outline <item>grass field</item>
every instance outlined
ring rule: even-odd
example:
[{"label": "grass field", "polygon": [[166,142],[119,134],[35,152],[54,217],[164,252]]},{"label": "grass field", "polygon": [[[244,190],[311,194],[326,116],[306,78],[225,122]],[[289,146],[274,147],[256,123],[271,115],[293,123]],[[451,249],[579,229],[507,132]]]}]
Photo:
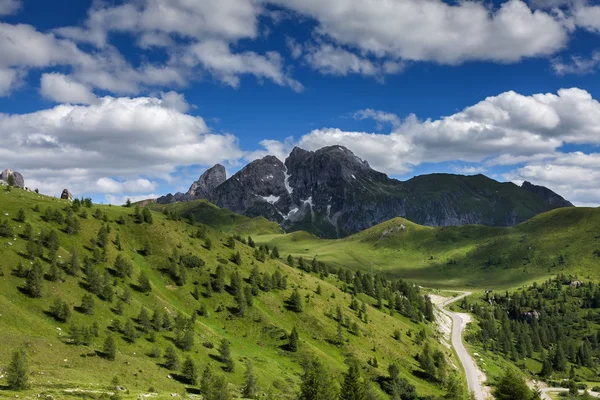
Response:
[{"label": "grass field", "polygon": [[[293,398],[299,386],[302,360],[316,354],[339,382],[340,373],[346,370],[344,361],[349,354],[361,361],[364,376],[371,378],[386,374],[389,362],[398,362],[402,376],[415,385],[419,394],[440,395],[443,391],[439,387],[420,378],[418,362],[414,358],[421,348],[407,333],[425,329],[429,336],[434,337],[433,327],[422,323],[415,323],[397,314],[393,315],[373,308],[374,299],[365,296],[360,298],[368,303],[369,324],[360,321],[349,307],[351,295],[339,289],[342,285],[333,275],[323,280],[288,266],[280,260],[267,259],[264,263],[254,259],[252,248],[238,242],[235,249],[243,257],[240,267],[228,261],[234,251],[226,246],[228,235],[221,232],[239,232],[240,225],[245,230],[273,235],[274,225],[265,220],[232,216],[207,204],[202,213],[197,213],[195,227],[184,221],[169,220],[163,213],[153,212],[153,224],[133,222],[133,208],[106,206],[83,208],[88,214],[86,219],[80,218],[81,230],[76,236],[64,233],[64,224],[42,221],[41,216],[48,207],[59,210],[69,206],[66,201],[14,189],[10,192],[0,190],[0,222],[6,219],[14,234],[0,239],[0,366],[6,366],[14,349],[25,347],[30,361],[32,389],[18,393],[21,398],[47,394],[59,398],[94,398],[107,389],[115,377],[128,390],[122,396],[132,399],[151,390],[158,393],[157,398],[171,398],[172,393],[186,394],[187,386],[173,379],[173,372],[159,365],[162,360],[147,355],[155,346],[162,351],[173,341],[173,332],[160,332],[154,344],[142,333],[133,344],[127,343],[119,332],[110,332],[107,328],[118,318],[122,324],[137,316],[143,305],[149,309],[160,308],[173,317],[180,312],[189,317],[204,304],[209,313],[198,317],[195,324],[195,344],[191,352],[179,352],[180,358],[191,355],[201,371],[210,363],[216,373],[222,364],[216,358],[217,351],[207,347],[209,343],[216,345],[223,338],[230,340],[236,367],[235,373],[224,373],[232,391],[238,395],[244,376],[244,362],[251,359],[261,392],[272,390],[278,399]],[[90,241],[104,223],[110,227],[106,261],[98,265],[102,270],[110,268],[119,253],[133,264],[133,278],[114,278],[115,300],[111,303],[95,297],[95,313],[89,316],[74,310],[69,323],[59,323],[46,313],[55,298],[65,300],[71,308],[78,306],[86,292],[82,272],[76,277],[63,275],[64,281],[43,281],[42,298],[31,298],[20,292],[25,280],[11,273],[20,262],[29,267],[32,261],[25,256],[27,241],[20,237],[27,223],[31,224],[34,236],[45,230],[54,230],[59,236],[58,264],[67,264],[72,247],[76,249],[82,263],[93,247]],[[214,293],[207,298],[205,286],[218,265],[223,263],[228,283],[230,273],[236,269],[245,280],[256,265],[262,274],[279,271],[288,278],[287,290],[271,290],[254,298],[254,305],[244,317],[235,316],[235,299],[228,293]],[[204,267],[189,271],[186,285],[177,286],[163,269],[174,249],[180,254],[195,254],[207,262]],[[88,346],[73,345],[67,338],[70,322],[89,326],[95,321],[100,325],[99,336]],[[333,314],[338,305],[352,321],[358,321],[360,328],[359,336],[344,330],[345,345],[340,347],[331,343],[336,334],[337,323],[327,315]],[[96,354],[109,333],[116,338],[118,350],[116,361],[107,361]],[[304,311],[299,314],[287,310],[283,303],[297,286],[302,296]],[[285,335],[295,327],[299,329],[301,345],[299,353],[284,351]],[[340,262],[326,246],[336,244],[307,237],[307,247],[322,249],[324,260]],[[153,286],[150,294],[134,291],[137,276],[144,270]],[[132,296],[121,317],[111,310],[126,288],[131,289]],[[281,250],[291,251],[290,239],[301,234],[286,236],[262,236],[262,241],[276,242]],[[207,236],[212,240],[212,249],[206,249],[202,240],[192,237],[203,222],[218,229],[208,227]],[[14,220],[21,208],[25,213],[26,223]],[[366,364],[373,356],[380,360],[377,369]],[[200,288],[202,295],[198,301],[192,295],[195,285]],[[402,341],[393,340],[392,334],[398,328],[402,333]],[[140,251],[148,242],[152,253],[145,257]],[[0,388],[0,397],[18,394]],[[92,217],[97,209],[107,222]],[[115,244],[118,233],[123,251],[118,251]],[[347,243],[360,243],[365,239],[353,238]],[[388,249],[385,259],[392,257],[393,251]],[[43,260],[44,271],[48,272],[49,264]],[[323,293],[315,294],[318,284]],[[125,224],[116,223],[123,216]],[[449,359],[453,355],[445,348]]]},{"label": "grass field", "polygon": [[290,254],[311,259],[315,257],[331,264],[368,271],[372,268],[387,273],[392,276],[404,278],[430,287],[464,289],[483,288],[512,288],[564,272],[577,274],[586,279],[600,279],[600,252],[596,253],[600,248],[600,210],[591,208],[563,208],[541,214],[517,226],[508,228],[493,228],[482,226],[440,227],[423,227],[400,218],[391,220],[349,237],[335,240],[323,240],[304,232],[296,232],[288,234],[265,234],[257,237],[258,242],[277,246],[282,254]]}]

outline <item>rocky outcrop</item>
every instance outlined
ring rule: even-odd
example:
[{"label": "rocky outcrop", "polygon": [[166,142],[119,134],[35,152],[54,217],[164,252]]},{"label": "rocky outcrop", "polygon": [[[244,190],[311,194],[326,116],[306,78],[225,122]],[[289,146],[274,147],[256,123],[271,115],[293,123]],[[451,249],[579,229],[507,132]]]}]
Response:
[{"label": "rocky outcrop", "polygon": [[160,204],[169,204],[175,202],[187,201],[197,199],[208,199],[212,197],[215,188],[226,181],[226,170],[224,166],[217,164],[203,173],[196,182],[191,185],[187,193],[183,193],[179,192],[174,195],[170,193],[165,196],[160,197],[155,201]]},{"label": "rocky outcrop", "polygon": [[7,183],[9,182],[9,177],[13,175],[14,181],[14,186],[23,189],[25,188],[25,182],[23,177],[19,172],[13,171],[10,169],[6,169],[0,173],[0,179]]},{"label": "rocky outcrop", "polygon": [[396,217],[402,217],[422,225],[439,226],[478,224],[493,226],[509,226],[514,225],[545,211],[570,204],[550,190],[540,187],[534,191],[509,183],[501,183],[482,175],[468,176],[445,174],[435,174],[419,176],[404,182],[394,179],[374,170],[365,162],[343,146],[329,146],[313,152],[295,147],[284,163],[272,155],[254,161],[225,181],[224,167],[216,166],[207,171],[190,188],[189,192],[164,196],[156,201],[164,204],[201,198],[206,199],[219,206],[247,216],[262,216],[279,223],[286,231],[305,230],[323,237],[343,237]]},{"label": "rocky outcrop", "polygon": [[61,196],[60,198],[64,200],[72,201],[73,199],[71,192],[67,189],[64,189],[61,194]]},{"label": "rocky outcrop", "polygon": [[521,187],[539,196],[547,203],[555,207],[571,207],[574,205],[553,191],[543,186],[535,185],[525,180]]}]

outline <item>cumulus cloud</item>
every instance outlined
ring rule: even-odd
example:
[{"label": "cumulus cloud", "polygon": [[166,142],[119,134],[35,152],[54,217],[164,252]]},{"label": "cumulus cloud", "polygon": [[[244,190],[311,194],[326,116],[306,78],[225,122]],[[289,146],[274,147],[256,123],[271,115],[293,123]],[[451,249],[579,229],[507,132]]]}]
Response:
[{"label": "cumulus cloud", "polygon": [[575,74],[582,75],[592,73],[600,68],[600,51],[597,50],[592,53],[590,57],[584,57],[576,55],[573,55],[569,57],[568,61],[564,61],[559,58],[552,61],[552,67],[557,75]]},{"label": "cumulus cloud", "polygon": [[90,89],[90,88],[83,84],[77,82],[65,75],[58,73],[47,73],[42,75],[40,93],[46,98],[59,103],[90,104],[96,101],[96,97]]},{"label": "cumulus cloud", "polygon": [[22,5],[22,4],[21,0],[0,0],[0,16],[2,16],[11,15],[16,13],[21,9]]},{"label": "cumulus cloud", "polygon": [[[374,168],[392,174],[406,174],[415,166],[425,162],[465,161],[475,163],[484,162],[489,165],[510,165],[543,159],[555,153],[564,143],[600,144],[600,103],[584,90],[573,88],[559,90],[557,94],[548,93],[526,96],[510,91],[486,99],[455,114],[435,120],[420,120],[414,115],[410,115],[394,128],[389,134],[349,131],[333,128],[316,129],[300,138],[297,143],[301,147],[314,150],[324,146],[340,144],[349,147],[360,157],[368,160]],[[357,115],[378,118],[389,121],[401,121],[391,114],[372,110],[364,110]]]},{"label": "cumulus cloud", "polygon": [[167,106],[164,99],[142,97],[138,98],[122,98],[104,97],[89,105],[62,105],[28,114],[0,114],[0,136],[11,142],[11,146],[0,147],[0,158],[8,165],[23,172],[31,185],[54,192],[68,184],[75,194],[95,190],[113,193],[151,191],[156,188],[155,179],[167,179],[177,166],[194,165],[208,165],[234,162],[243,156],[235,136],[228,134],[215,134],[211,132],[202,118],[186,114]]},{"label": "cumulus cloud", "polygon": [[526,180],[548,187],[568,199],[576,205],[583,206],[597,206],[600,202],[600,190],[597,183],[600,178],[600,153],[587,154],[580,152],[573,152],[569,153],[556,153],[551,159],[531,163],[508,173],[504,174],[505,179],[513,181],[519,184]]},{"label": "cumulus cloud", "polygon": [[268,52],[264,55],[260,55],[254,52],[248,51],[240,53],[232,53],[229,44],[222,41],[211,40],[197,43],[187,49],[182,60],[187,65],[193,67],[199,65],[225,83],[233,87],[240,86],[240,75],[250,74],[263,79],[268,79],[282,86],[288,86],[297,91],[301,91],[303,87],[301,83],[288,76],[283,70],[283,60],[278,52]]},{"label": "cumulus cloud", "polygon": [[509,0],[496,9],[490,10],[484,3],[468,1],[449,4],[440,0],[365,1],[345,0],[270,0],[270,2],[296,11],[317,21],[315,34],[338,45],[351,46],[359,51],[376,57],[417,61],[432,61],[444,64],[457,64],[472,60],[515,62],[527,57],[546,56],[554,53],[566,45],[569,33],[561,20],[542,10],[532,10],[522,0]]},{"label": "cumulus cloud", "polygon": [[23,74],[19,71],[15,69],[9,68],[4,68],[0,67],[0,97],[6,96],[10,95],[13,89],[18,86],[21,80]]},{"label": "cumulus cloud", "polygon": [[393,127],[398,127],[401,123],[400,118],[395,114],[377,110],[371,109],[358,110],[354,115],[354,118],[358,120],[371,119],[375,120],[378,124],[378,128],[381,129],[384,124],[389,124]]}]

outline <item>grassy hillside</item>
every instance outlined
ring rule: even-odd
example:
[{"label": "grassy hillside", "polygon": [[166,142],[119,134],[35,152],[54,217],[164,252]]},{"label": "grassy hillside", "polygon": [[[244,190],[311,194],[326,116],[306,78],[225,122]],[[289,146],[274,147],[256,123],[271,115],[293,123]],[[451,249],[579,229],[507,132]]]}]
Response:
[{"label": "grassy hillside", "polygon": [[206,200],[194,200],[188,202],[176,203],[169,205],[163,205],[156,203],[149,203],[148,206],[152,210],[165,213],[175,213],[184,218],[190,219],[191,218],[196,221],[202,221],[202,223],[222,232],[240,234],[272,234],[283,233],[277,223],[269,221],[263,217],[250,218],[216,206]]},{"label": "grassy hillside", "polygon": [[[154,309],[168,315],[173,325],[179,319],[186,332],[192,327],[194,343],[190,351],[176,350],[182,360],[191,355],[200,372],[212,364],[213,373],[224,375],[231,391],[238,395],[244,379],[244,362],[251,360],[261,394],[270,391],[276,399],[294,398],[299,386],[303,360],[317,356],[338,383],[347,366],[343,363],[351,355],[360,362],[363,376],[373,380],[386,375],[389,363],[397,363],[402,377],[415,386],[420,395],[441,395],[443,391],[438,384],[426,381],[415,357],[422,348],[417,333],[423,331],[435,349],[434,331],[430,324],[418,323],[385,308],[381,311],[374,307],[376,300],[361,293],[357,299],[367,304],[368,323],[349,308],[352,298],[348,285],[333,275],[319,277],[289,266],[278,259],[256,260],[254,248],[235,240],[235,249],[228,248],[231,238],[211,226],[218,226],[222,231],[237,232],[240,226],[259,232],[273,232],[265,222],[234,216],[207,203],[195,209],[195,224],[155,212],[150,213],[153,223],[135,221],[133,208],[102,206],[82,207],[74,213],[81,229],[75,234],[68,234],[64,219],[72,207],[68,202],[15,189],[9,192],[0,190],[0,231],[6,235],[0,238],[0,340],[0,366],[5,367],[9,362],[13,349],[25,348],[29,359],[31,388],[18,394],[22,397],[48,394],[58,398],[96,398],[116,383],[126,389],[121,397],[134,398],[150,391],[158,392],[157,398],[171,398],[172,392],[184,395],[191,386],[177,381],[178,371],[171,371],[162,365],[164,349],[177,341],[176,330],[161,330],[155,334],[143,332],[138,316],[144,306],[151,317]],[[228,292],[231,273],[238,272],[246,288],[251,272],[257,266],[261,279],[277,272],[287,278],[286,289],[260,290],[243,317],[239,315],[236,299]],[[114,293],[110,302],[94,295],[93,316],[81,312],[82,298],[89,293],[94,270],[104,279],[102,297],[108,291]],[[29,297],[20,264],[24,271],[40,264],[46,277],[42,282],[41,298]],[[235,372],[223,372],[216,348],[222,339],[230,340]],[[96,322],[99,336],[92,336],[89,345],[77,345],[72,342],[71,326],[92,327]],[[58,322],[48,313],[55,299],[64,300],[72,314],[68,322]],[[114,362],[102,357],[103,343],[111,335],[116,340],[117,352]],[[288,311],[284,304],[296,288],[300,293],[303,312]],[[287,336],[295,326],[299,332],[300,346],[298,353],[286,350]],[[131,277],[120,277],[114,265],[118,256],[132,264]],[[219,264],[224,270],[226,290],[219,294],[212,285]],[[206,265],[185,269],[179,257],[193,255],[202,259]],[[66,273],[70,266],[72,248],[77,253],[81,266],[74,277]],[[338,306],[344,315],[342,329],[343,345],[336,344],[339,326],[334,317]],[[142,272],[150,279],[151,292],[142,293],[137,278]],[[128,324],[135,326],[133,343],[126,342],[124,329]],[[60,271],[60,279],[52,281],[52,258]],[[100,230],[109,230],[104,251]],[[0,387],[0,397],[17,394]],[[354,237],[353,241],[369,247],[368,240]],[[385,398],[379,385],[373,383],[374,392]],[[401,341],[393,339],[394,330],[401,331]],[[31,225],[31,241],[26,238],[27,224]],[[239,266],[230,260],[239,251]],[[181,282],[181,270],[187,273],[186,283]],[[377,357],[378,367],[366,364]],[[440,347],[451,360],[453,356],[448,349]],[[283,245],[290,237],[282,237],[277,240]],[[159,358],[150,357],[153,352],[161,353]],[[129,292],[131,300],[123,302]],[[4,383],[0,372],[0,386]]]},{"label": "grassy hillside", "polygon": [[281,252],[311,258],[315,256],[329,263],[367,271],[372,268],[431,287],[458,288],[501,288],[512,287],[567,271],[588,278],[599,278],[600,252],[600,209],[586,208],[563,208],[541,214],[519,225],[509,228],[493,228],[481,226],[439,227],[435,228],[419,226],[399,217],[349,237],[337,240],[323,240],[304,232],[297,232],[285,235],[260,235],[258,242],[277,246]]}]

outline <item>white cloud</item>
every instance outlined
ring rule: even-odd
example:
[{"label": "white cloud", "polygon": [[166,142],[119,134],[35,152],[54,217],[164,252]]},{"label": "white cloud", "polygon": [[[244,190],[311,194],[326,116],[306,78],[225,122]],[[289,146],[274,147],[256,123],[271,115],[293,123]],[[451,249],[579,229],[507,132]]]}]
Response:
[{"label": "white cloud", "polygon": [[589,5],[586,3],[578,2],[576,6],[574,7],[573,14],[577,25],[592,32],[600,33],[600,6],[596,5],[596,6]]},{"label": "white cloud", "polygon": [[111,178],[103,177],[96,181],[95,185],[97,189],[93,192],[98,192],[106,194],[133,193],[137,193],[153,191],[158,188],[158,184],[147,179],[140,178],[131,180],[119,181]]},{"label": "white cloud", "polygon": [[11,15],[16,13],[21,9],[22,5],[22,4],[21,0],[0,0],[0,16]]},{"label": "white cloud", "polygon": [[505,174],[504,178],[519,183],[526,180],[550,188],[575,204],[581,206],[597,206],[600,202],[600,189],[597,184],[600,179],[600,153],[587,154],[580,152],[557,153],[550,159],[538,162],[534,162]]},{"label": "white cloud", "polygon": [[[486,99],[455,114],[435,120],[420,120],[414,115],[409,116],[389,134],[346,131],[335,128],[316,129],[300,138],[297,143],[301,147],[312,150],[325,146],[340,144],[352,149],[358,156],[369,161],[374,168],[393,174],[404,174],[423,162],[443,162],[447,161],[484,162],[488,165],[508,165],[547,158],[565,143],[600,144],[600,104],[585,90],[573,88],[560,90],[557,94],[539,94],[524,96],[511,91]],[[370,110],[365,114],[373,116],[383,115],[394,120],[391,115]]]},{"label": "white cloud", "polygon": [[155,183],[157,179],[167,179],[177,166],[194,165],[212,165],[216,163],[234,163],[243,156],[235,136],[211,133],[202,118],[185,114],[168,106],[165,100],[154,98],[121,98],[105,97],[90,105],[62,105],[28,114],[0,115],[0,137],[12,144],[0,148],[0,160],[23,173],[30,187],[38,187],[53,193],[68,187],[75,195],[93,190],[123,193],[139,191],[149,192],[156,189]]},{"label": "white cloud", "polygon": [[86,104],[90,104],[97,100],[90,88],[73,80],[68,76],[58,73],[47,73],[42,75],[40,93],[45,97],[59,103]]},{"label": "white cloud", "polygon": [[258,2],[245,0],[142,0],[134,3],[127,3],[112,7],[97,7],[90,10],[88,20],[86,24],[89,30],[102,30],[138,33],[156,32],[188,38],[203,40],[208,38],[234,41],[244,38],[255,38],[258,33],[258,15],[262,12],[262,8]]},{"label": "white cloud", "polygon": [[589,58],[574,55],[570,56],[569,60],[565,62],[561,59],[556,59],[552,61],[552,67],[557,75],[575,74],[580,74],[578,75],[588,74],[596,71],[600,66],[600,51],[596,50],[591,55]]},{"label": "white cloud", "polygon": [[211,40],[197,43],[187,49],[182,61],[187,65],[193,67],[200,65],[223,82],[233,87],[239,86],[240,80],[240,75],[250,74],[260,78],[268,79],[282,86],[288,86],[297,91],[301,91],[303,87],[300,83],[287,75],[283,70],[283,58],[276,52],[268,52],[263,56],[254,52],[232,53],[227,42]]},{"label": "white cloud", "polygon": [[324,74],[343,76],[350,74],[358,74],[371,76],[379,74],[380,70],[369,59],[359,57],[353,53],[347,51],[342,48],[328,44],[321,44],[309,48],[305,57],[310,66],[314,69]]},{"label": "white cloud", "polygon": [[359,52],[382,58],[387,57],[397,60],[432,61],[444,64],[457,64],[472,60],[515,62],[527,57],[551,55],[567,44],[568,33],[562,21],[541,10],[532,11],[522,0],[509,0],[496,9],[490,10],[484,3],[471,1],[458,2],[452,5],[440,0],[406,0],[394,1],[380,0],[366,1],[344,0],[268,0],[272,3],[292,9],[317,21],[316,34],[339,45],[355,47]]},{"label": "white cloud", "polygon": [[190,105],[187,102],[184,95],[173,91],[168,92],[161,92],[160,96],[163,101],[163,105],[168,108],[176,110],[182,113],[186,113],[190,109]]},{"label": "white cloud", "polygon": [[368,119],[372,119],[376,121],[379,129],[385,124],[389,124],[393,127],[398,127],[401,123],[400,118],[395,114],[377,110],[370,109],[358,110],[354,115],[354,118],[360,120]]},{"label": "white cloud", "polygon": [[21,79],[23,74],[19,71],[15,69],[8,68],[4,68],[0,67],[0,97],[6,96],[10,95],[13,89],[20,84]]}]

